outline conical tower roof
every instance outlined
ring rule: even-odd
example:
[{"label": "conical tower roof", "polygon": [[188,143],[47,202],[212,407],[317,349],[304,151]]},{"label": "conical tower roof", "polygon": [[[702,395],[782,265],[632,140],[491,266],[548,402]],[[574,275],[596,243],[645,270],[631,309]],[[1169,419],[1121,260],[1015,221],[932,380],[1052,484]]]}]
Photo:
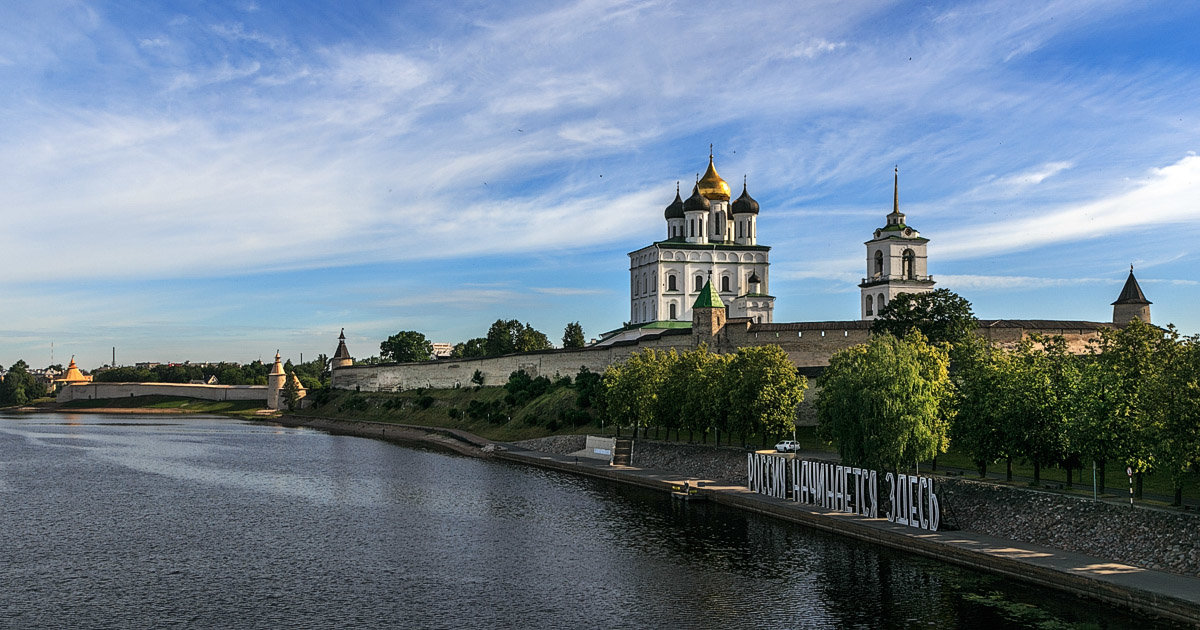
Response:
[{"label": "conical tower roof", "polygon": [[1152,304],[1144,295],[1134,275],[1132,264],[1129,275],[1125,284],[1117,300],[1112,303],[1112,305],[1130,304],[1147,305]]},{"label": "conical tower roof", "polygon": [[699,295],[692,307],[693,309],[702,308],[726,308],[716,290],[712,286],[711,279],[706,282]]},{"label": "conical tower roof", "polygon": [[336,359],[347,359],[351,358],[345,343],[344,327],[339,335],[339,342],[333,358]]}]

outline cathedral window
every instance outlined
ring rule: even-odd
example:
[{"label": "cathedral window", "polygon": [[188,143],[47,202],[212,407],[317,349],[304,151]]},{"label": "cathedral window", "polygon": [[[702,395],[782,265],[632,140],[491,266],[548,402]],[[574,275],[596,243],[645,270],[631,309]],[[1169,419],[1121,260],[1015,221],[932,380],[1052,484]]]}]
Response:
[{"label": "cathedral window", "polygon": [[873,315],[873,298],[871,295],[867,295],[865,299],[865,313],[868,317]]},{"label": "cathedral window", "polygon": [[667,291],[677,291],[676,277],[675,275],[669,275],[667,278]]},{"label": "cathedral window", "polygon": [[877,277],[882,276],[883,270],[883,255],[882,251],[876,250],[874,257],[874,276]]},{"label": "cathedral window", "polygon": [[730,284],[729,280],[730,280],[728,276],[722,276],[721,281],[721,291],[727,292],[730,291]]},{"label": "cathedral window", "polygon": [[915,253],[910,249],[906,249],[903,254],[903,263],[904,277],[908,279],[916,279],[915,270]]},{"label": "cathedral window", "polygon": [[669,318],[674,321],[677,317],[676,304],[672,302],[669,306]]},{"label": "cathedral window", "polygon": [[695,291],[700,292],[703,288],[704,284],[703,277],[698,274],[695,278]]},{"label": "cathedral window", "polygon": [[883,309],[885,305],[885,299],[883,293],[879,293],[877,297],[876,305],[879,310]]}]

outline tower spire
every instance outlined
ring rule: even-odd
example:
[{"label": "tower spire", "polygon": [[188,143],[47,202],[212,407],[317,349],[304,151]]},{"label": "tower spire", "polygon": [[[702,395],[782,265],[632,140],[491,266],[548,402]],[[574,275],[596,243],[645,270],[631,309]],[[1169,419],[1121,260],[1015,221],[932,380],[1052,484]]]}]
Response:
[{"label": "tower spire", "polygon": [[893,213],[899,214],[899,207],[898,184],[898,165],[896,165],[894,171],[894,194]]},{"label": "tower spire", "polygon": [[891,213],[887,215],[887,226],[900,226],[905,224],[905,215],[899,211],[898,176],[898,164],[894,170],[894,184],[893,209]]}]

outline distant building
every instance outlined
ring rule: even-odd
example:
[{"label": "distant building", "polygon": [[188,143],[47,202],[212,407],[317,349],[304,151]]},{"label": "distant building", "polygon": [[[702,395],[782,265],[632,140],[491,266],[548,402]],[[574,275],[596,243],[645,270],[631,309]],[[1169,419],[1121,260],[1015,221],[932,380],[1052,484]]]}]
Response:
[{"label": "distant building", "polygon": [[757,243],[757,222],[760,206],[748,193],[745,181],[741,195],[731,203],[730,187],[717,173],[710,151],[709,164],[703,177],[697,181],[688,199],[682,200],[677,186],[676,198],[664,210],[667,232],[665,239],[630,253],[630,326],[634,327],[673,322],[685,325],[691,321],[691,306],[708,282],[728,306],[730,316],[747,318],[757,323],[770,323],[773,318],[774,297],[769,294],[769,247]]},{"label": "distant building", "polygon": [[345,343],[344,327],[339,334],[339,342],[331,362],[331,369],[346,367],[353,365],[353,359],[349,353]]},{"label": "distant building", "polygon": [[453,344],[445,342],[432,342],[433,352],[433,358],[447,358],[451,356],[453,348]]},{"label": "distant building", "polygon": [[863,320],[873,320],[884,306],[900,293],[916,294],[932,291],[935,282],[927,272],[927,261],[926,246],[929,240],[907,224],[905,215],[899,211],[898,174],[897,168],[894,184],[893,211],[886,216],[886,225],[874,231],[874,237],[865,243],[867,250],[867,275],[859,285],[861,292],[861,316]]},{"label": "distant building", "polygon": [[73,356],[72,356],[67,369],[63,376],[52,380],[51,385],[56,388],[67,385],[81,383],[90,383],[93,379],[93,375],[84,375],[77,366]]}]

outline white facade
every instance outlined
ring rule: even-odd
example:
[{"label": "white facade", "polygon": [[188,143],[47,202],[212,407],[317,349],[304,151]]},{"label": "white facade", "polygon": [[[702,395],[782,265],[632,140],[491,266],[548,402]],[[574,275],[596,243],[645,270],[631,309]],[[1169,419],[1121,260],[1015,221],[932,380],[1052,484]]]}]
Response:
[{"label": "white facade", "polygon": [[875,230],[873,239],[866,242],[866,275],[860,284],[861,294],[860,302],[861,318],[865,320],[873,320],[882,308],[900,293],[923,293],[933,290],[934,280],[927,270],[927,239],[920,236],[919,232],[905,223],[906,216],[898,211],[898,172],[895,180],[893,212],[886,216],[886,226]]},{"label": "white facade", "polygon": [[[711,244],[699,247],[684,243],[673,243],[668,241],[653,244],[630,254],[631,324],[643,324],[659,321],[691,322],[691,306],[710,277],[723,302],[729,305],[729,317],[751,317],[755,322],[772,323],[774,298],[769,295],[769,248],[761,246],[747,247]],[[759,280],[757,284],[749,282],[752,278]]]},{"label": "white facade", "polygon": [[769,293],[769,247],[758,245],[756,225],[758,205],[744,189],[741,197],[731,203],[728,185],[716,174],[711,155],[708,169],[685,202],[677,192],[675,201],[666,208],[667,239],[630,253],[631,325],[643,325],[655,322],[691,323],[691,307],[709,278],[728,309],[728,317],[748,317],[757,322],[772,323],[774,298]]}]

